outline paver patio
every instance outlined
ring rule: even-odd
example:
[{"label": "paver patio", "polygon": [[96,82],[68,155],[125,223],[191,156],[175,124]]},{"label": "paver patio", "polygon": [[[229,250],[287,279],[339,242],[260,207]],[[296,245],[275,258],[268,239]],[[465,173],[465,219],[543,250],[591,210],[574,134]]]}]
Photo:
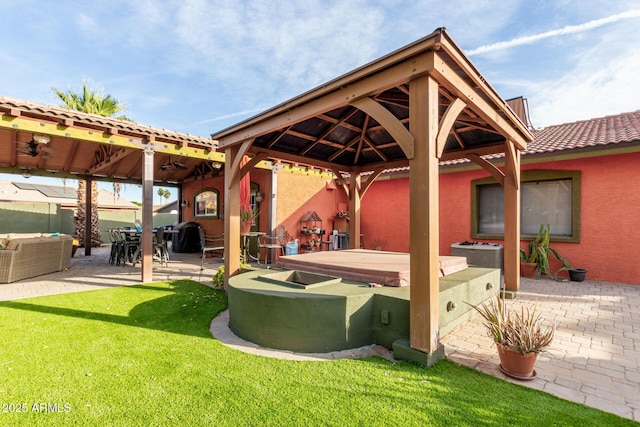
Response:
[{"label": "paver patio", "polygon": [[[448,357],[453,361],[494,376],[625,417],[640,421],[640,286],[591,281],[579,283],[529,279],[523,278],[518,298],[507,303],[516,306],[538,302],[538,308],[545,318],[556,322],[558,327],[555,338],[548,352],[541,355],[536,365],[537,379],[524,382],[507,378],[499,371],[499,361],[495,347],[487,334],[479,316],[455,329],[442,339]],[[92,249],[92,257],[85,257],[80,249],[73,259],[69,270],[0,286],[0,301],[126,285],[140,284],[140,266],[113,266],[108,263],[108,246]],[[200,253],[171,253],[171,260],[168,266],[154,265],[154,280],[174,280],[188,278],[198,281],[200,274]],[[207,284],[221,262],[217,259],[208,259],[200,281]],[[232,334],[225,332],[216,338],[240,349],[244,348]],[[259,354],[276,356],[279,352],[271,353],[264,349]],[[248,349],[256,346],[243,346]]]}]

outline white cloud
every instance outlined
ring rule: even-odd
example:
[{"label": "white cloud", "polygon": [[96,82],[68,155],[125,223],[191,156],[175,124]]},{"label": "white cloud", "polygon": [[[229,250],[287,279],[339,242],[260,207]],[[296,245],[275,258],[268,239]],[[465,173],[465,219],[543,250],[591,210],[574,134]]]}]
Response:
[{"label": "white cloud", "polygon": [[541,90],[530,99],[532,121],[536,127],[540,127],[631,111],[640,110],[640,80],[637,76],[640,68],[640,48],[635,47],[611,59],[601,58],[601,49],[594,49],[590,52],[569,72],[560,80],[556,82],[549,82],[545,85],[538,85]]},{"label": "white cloud", "polygon": [[486,45],[467,51],[467,55],[474,55],[506,49],[522,45],[536,42],[547,38],[580,33],[592,30],[605,25],[627,19],[640,17],[640,10],[631,10],[622,13],[591,21],[577,25],[569,25],[561,28],[508,40]]}]

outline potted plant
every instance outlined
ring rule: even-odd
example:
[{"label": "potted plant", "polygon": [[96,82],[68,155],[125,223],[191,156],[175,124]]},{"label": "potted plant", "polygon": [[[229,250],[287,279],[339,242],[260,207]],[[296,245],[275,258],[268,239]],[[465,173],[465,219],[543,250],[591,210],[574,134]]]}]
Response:
[{"label": "potted plant", "polygon": [[550,225],[541,224],[539,231],[535,239],[530,242],[527,247],[528,253],[524,249],[520,248],[521,275],[525,277],[540,278],[543,271],[547,276],[551,277],[549,265],[549,252],[553,253],[556,258],[561,261],[566,260],[554,249],[549,246],[550,238]]},{"label": "potted plant", "polygon": [[244,207],[240,209],[241,233],[249,233],[251,228],[254,223],[258,213],[253,211],[250,207]]},{"label": "potted plant", "polygon": [[558,279],[558,273],[564,271],[568,271],[570,281],[583,282],[585,279],[587,271],[586,269],[576,268],[571,265],[565,257],[559,256],[559,258],[562,263],[562,267],[554,273],[554,279],[558,281],[566,281],[566,279]]},{"label": "potted plant", "polygon": [[471,305],[482,317],[489,336],[494,339],[500,359],[500,368],[503,373],[513,378],[521,380],[530,380],[536,377],[535,365],[539,353],[545,350],[552,342],[555,331],[555,323],[543,328],[541,315],[537,310],[537,306],[530,307],[523,307],[518,310],[507,309],[505,300],[499,296],[478,305]]}]

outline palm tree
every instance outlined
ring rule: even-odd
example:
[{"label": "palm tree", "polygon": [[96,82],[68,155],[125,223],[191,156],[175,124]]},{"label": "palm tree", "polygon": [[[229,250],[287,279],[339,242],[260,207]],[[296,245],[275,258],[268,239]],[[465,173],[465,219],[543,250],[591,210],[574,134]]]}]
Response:
[{"label": "palm tree", "polygon": [[159,188],[157,192],[157,193],[159,197],[160,202],[158,203],[161,204],[162,203],[162,199],[165,195],[166,190],[163,188]]},{"label": "palm tree", "polygon": [[[83,79],[82,86],[82,91],[81,95],[69,89],[66,93],[52,87],[55,94],[59,97],[62,102],[61,106],[74,110],[110,117],[125,109],[116,98],[109,94],[105,95],[100,91],[95,91],[87,85],[87,81]],[[86,196],[86,181],[78,179],[77,204],[78,208],[75,220],[75,234],[79,241],[79,246],[84,246],[84,233],[86,217],[86,208],[85,204]],[[98,196],[97,181],[92,181],[91,193],[93,201],[91,223],[91,247],[101,245],[101,236],[98,218],[97,202]],[[114,193],[119,194],[119,183],[114,184]],[[126,116],[118,116],[117,119],[129,120]]]}]

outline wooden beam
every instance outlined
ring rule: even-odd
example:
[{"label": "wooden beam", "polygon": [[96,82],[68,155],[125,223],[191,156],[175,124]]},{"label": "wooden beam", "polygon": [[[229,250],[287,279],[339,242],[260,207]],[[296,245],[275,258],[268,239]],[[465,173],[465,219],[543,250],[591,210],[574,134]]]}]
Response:
[{"label": "wooden beam", "polygon": [[[244,141],[238,149],[238,153],[234,154],[233,163],[231,164],[230,171],[233,174],[229,177],[231,178],[229,185],[236,185],[241,179],[243,175],[240,165],[241,161],[243,157],[247,153],[253,142],[253,139]],[[227,171],[225,167],[225,175]]]},{"label": "wooden beam", "polygon": [[394,116],[391,112],[380,104],[369,97],[363,97],[350,102],[350,104],[366,113],[380,123],[398,144],[408,159],[412,159],[414,155],[414,139],[411,134],[398,118]]},{"label": "wooden beam", "polygon": [[520,179],[520,151],[515,148],[512,143],[508,141],[505,156],[504,203],[504,275],[505,291],[513,296],[520,288],[520,189],[519,185]]},{"label": "wooden beam", "polygon": [[[516,189],[520,189],[520,156],[516,153],[516,149],[511,141],[507,141],[505,145],[505,169],[511,171],[512,171],[511,176],[513,183]],[[509,162],[512,164],[507,164]]]},{"label": "wooden beam", "polygon": [[438,131],[438,84],[431,76],[423,76],[410,81],[410,131],[414,138],[415,155],[410,161],[410,339],[410,347],[423,353],[434,354],[441,347],[439,340],[439,211],[438,199],[439,195],[438,159],[436,155],[436,139]]},{"label": "wooden beam", "polygon": [[413,77],[424,74],[433,68],[435,54],[431,51],[402,62],[396,65],[345,86],[340,85],[316,98],[309,100],[297,99],[295,105],[282,105],[271,115],[265,115],[249,125],[247,122],[224,133],[215,135],[220,148],[238,144],[244,140],[266,134],[273,131],[305,120],[312,117],[343,106],[358,98],[375,95],[373,94],[405,83]]},{"label": "wooden beam", "polygon": [[[142,136],[138,137],[134,137],[120,134],[113,135],[90,128],[74,127],[56,123],[46,122],[22,116],[20,117],[13,117],[5,115],[0,117],[0,128],[12,129],[27,132],[32,132],[60,137],[66,139],[73,139],[82,141],[127,148],[139,148],[142,144]],[[192,147],[184,147],[178,144],[161,141],[153,142],[155,151],[176,156],[183,156],[205,160],[216,161],[224,161],[224,155],[215,151]],[[147,140],[156,139],[152,136],[147,136]]]},{"label": "wooden beam", "polygon": [[520,150],[526,149],[527,143],[530,134],[527,132],[523,134],[509,122],[500,116],[492,105],[479,96],[478,92],[464,80],[441,58],[437,58],[431,73],[436,79],[452,93],[463,100],[468,106],[472,110],[493,127],[502,135],[507,139],[511,140]]},{"label": "wooden beam", "polygon": [[361,198],[363,198],[366,192],[379,175],[385,170],[385,166],[381,166],[376,169],[370,176],[369,174],[367,181],[362,185],[360,189],[359,196]]},{"label": "wooden beam", "polygon": [[440,159],[442,161],[459,160],[457,159],[467,158],[472,155],[484,156],[494,154],[500,154],[504,153],[504,141],[489,145],[490,146],[477,147],[466,149],[451,151],[443,153]]},{"label": "wooden beam", "polygon": [[116,163],[134,153],[135,151],[130,150],[126,150],[122,148],[117,150],[114,154],[108,157],[104,160],[98,163],[91,168],[86,172],[89,174],[94,174]]},{"label": "wooden beam", "polygon": [[447,108],[440,122],[438,133],[436,140],[437,144],[437,157],[441,158],[446,144],[447,138],[455,122],[459,115],[466,106],[466,103],[459,98],[456,98]]},{"label": "wooden beam", "polygon": [[487,171],[504,187],[504,180],[505,174],[498,168],[492,163],[475,154],[469,153],[467,158],[473,162],[480,166]]}]

